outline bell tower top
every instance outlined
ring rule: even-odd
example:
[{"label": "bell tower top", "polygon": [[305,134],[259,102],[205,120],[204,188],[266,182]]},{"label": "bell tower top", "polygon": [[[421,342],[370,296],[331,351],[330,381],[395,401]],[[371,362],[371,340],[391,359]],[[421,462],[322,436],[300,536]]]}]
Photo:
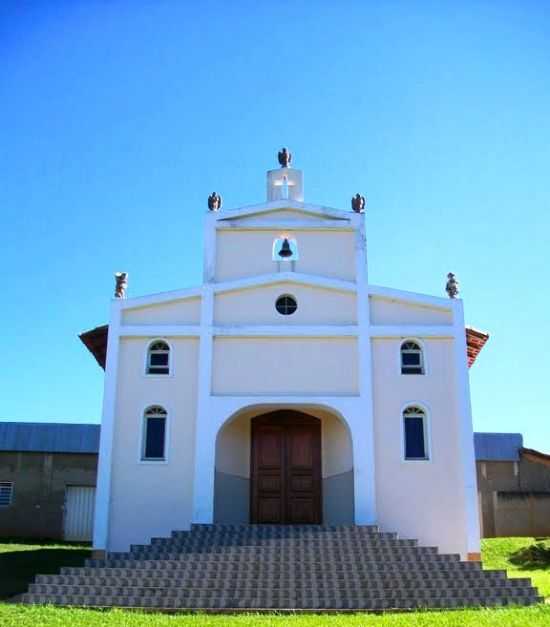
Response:
[{"label": "bell tower top", "polygon": [[303,202],[304,198],[303,191],[303,175],[302,171],[291,168],[292,154],[284,147],[278,154],[278,160],[281,168],[267,171],[267,201],[284,200],[294,200]]}]

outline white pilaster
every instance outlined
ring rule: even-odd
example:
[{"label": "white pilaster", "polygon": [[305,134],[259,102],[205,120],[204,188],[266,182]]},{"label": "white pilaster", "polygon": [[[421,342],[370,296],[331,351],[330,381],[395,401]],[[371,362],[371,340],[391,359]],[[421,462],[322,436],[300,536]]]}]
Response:
[{"label": "white pilaster", "polygon": [[193,501],[193,523],[213,523],[215,463],[216,429],[211,410],[211,397],[214,307],[214,298],[213,283],[215,272],[215,252],[216,248],[215,235],[215,213],[206,216],[205,225],[205,282],[203,286],[201,304],[200,338],[198,370],[197,411],[195,430],[195,455]]},{"label": "white pilaster", "polygon": [[116,399],[116,394],[119,348],[119,333],[121,314],[121,299],[114,299],[111,304],[104,382],[104,390],[100,439],[94,521],[93,548],[97,551],[108,551],[109,531],[109,523],[111,492],[111,479]]},{"label": "white pilaster", "polygon": [[359,390],[361,414],[360,421],[355,417],[353,430],[355,515],[355,524],[375,524],[377,519],[376,504],[374,425],[372,369],[372,355],[370,333],[370,314],[368,288],[365,223],[364,214],[356,214],[354,221],[356,225],[356,260],[357,306],[359,365]]},{"label": "white pilaster", "polygon": [[453,300],[454,347],[455,367],[455,386],[457,398],[457,409],[460,427],[460,447],[464,489],[466,526],[467,536],[467,554],[480,554],[480,538],[477,485],[470,392],[467,359],[467,345],[464,320],[463,304],[462,300]]}]

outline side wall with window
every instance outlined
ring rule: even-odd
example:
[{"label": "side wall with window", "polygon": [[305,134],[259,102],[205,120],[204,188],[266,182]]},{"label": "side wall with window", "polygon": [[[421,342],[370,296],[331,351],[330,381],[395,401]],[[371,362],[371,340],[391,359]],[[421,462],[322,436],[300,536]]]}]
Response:
[{"label": "side wall with window", "polygon": [[[194,459],[198,349],[198,340],[190,338],[167,338],[171,350],[169,375],[146,376],[145,372],[146,354],[149,341],[145,338],[122,338],[120,346],[112,466],[112,486],[109,528],[109,550],[127,550],[130,543],[147,543],[151,536],[168,536],[173,529],[184,529],[190,524],[192,513],[192,494]],[[150,406],[161,406],[167,411],[165,460],[143,460],[144,413]]]},{"label": "side wall with window", "polygon": [[[459,425],[455,392],[453,340],[447,339],[423,339],[422,344],[429,367],[426,375],[401,374],[400,357],[401,339],[375,339],[373,343],[373,381],[375,428],[376,474],[378,521],[383,529],[396,531],[404,537],[418,538],[422,544],[436,545],[444,552],[467,554],[467,541],[464,494],[459,434]],[[403,411],[408,406],[416,406],[425,409],[428,460],[405,460],[404,443]]]}]

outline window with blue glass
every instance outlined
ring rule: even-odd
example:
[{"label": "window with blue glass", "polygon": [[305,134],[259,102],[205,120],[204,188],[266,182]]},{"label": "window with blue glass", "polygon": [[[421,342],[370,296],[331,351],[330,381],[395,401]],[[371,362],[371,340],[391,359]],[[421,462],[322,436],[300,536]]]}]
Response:
[{"label": "window with blue glass", "polygon": [[161,340],[153,342],[149,347],[147,358],[147,366],[146,371],[148,375],[169,375],[169,361],[170,349],[167,343]]},{"label": "window with blue glass", "polygon": [[403,415],[404,437],[404,456],[406,460],[429,460],[429,455],[427,437],[427,421],[425,411],[421,408],[417,406],[410,406],[404,410]]},{"label": "window with blue glass", "polygon": [[163,407],[157,406],[152,406],[147,409],[144,416],[144,432],[142,456],[142,460],[153,461],[164,461],[166,458],[165,454],[166,442],[166,430],[167,412]]},{"label": "window with blue glass", "polygon": [[401,373],[406,375],[415,374],[421,375],[424,374],[424,360],[422,350],[419,344],[413,341],[405,341],[401,346]]}]

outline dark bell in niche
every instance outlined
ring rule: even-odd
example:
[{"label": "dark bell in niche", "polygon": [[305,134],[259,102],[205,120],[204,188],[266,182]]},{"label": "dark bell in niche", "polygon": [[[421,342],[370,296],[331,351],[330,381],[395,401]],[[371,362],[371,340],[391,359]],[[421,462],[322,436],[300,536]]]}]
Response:
[{"label": "dark bell in niche", "polygon": [[278,254],[280,257],[285,258],[292,256],[292,250],[291,250],[289,242],[287,238],[286,237],[283,241],[281,248]]}]

